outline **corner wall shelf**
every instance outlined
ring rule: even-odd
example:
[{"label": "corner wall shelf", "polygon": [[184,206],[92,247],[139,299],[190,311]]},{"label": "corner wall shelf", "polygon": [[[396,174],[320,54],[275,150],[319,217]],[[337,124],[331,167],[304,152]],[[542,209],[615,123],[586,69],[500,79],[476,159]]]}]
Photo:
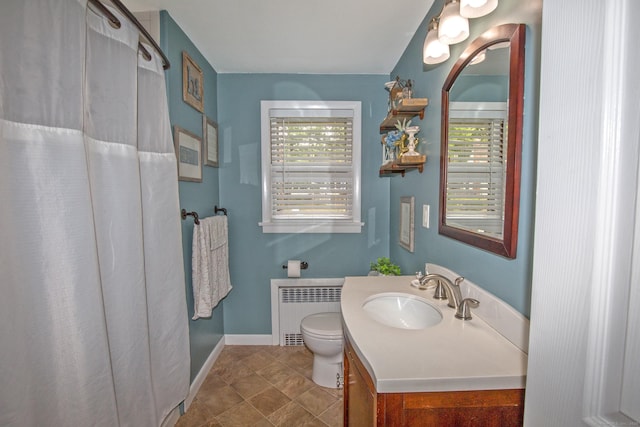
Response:
[{"label": "corner wall shelf", "polygon": [[380,125],[380,134],[395,129],[395,125],[398,120],[410,119],[418,115],[422,120],[424,117],[424,110],[428,103],[428,98],[409,98],[401,100],[396,109],[392,109]]},{"label": "corner wall shelf", "polygon": [[379,173],[380,176],[387,176],[400,173],[403,178],[406,171],[417,169],[421,173],[423,172],[424,164],[426,161],[426,156],[422,154],[415,162],[403,161],[401,157],[401,159],[391,162],[383,164],[380,168]]}]

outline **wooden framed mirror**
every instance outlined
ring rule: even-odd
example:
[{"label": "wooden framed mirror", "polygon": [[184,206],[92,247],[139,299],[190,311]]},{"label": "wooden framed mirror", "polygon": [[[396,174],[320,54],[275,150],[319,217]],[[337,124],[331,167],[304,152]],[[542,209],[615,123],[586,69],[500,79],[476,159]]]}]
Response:
[{"label": "wooden framed mirror", "polygon": [[442,92],[440,196],[439,211],[439,233],[463,242],[508,258],[516,258],[519,213],[523,110],[525,24],[504,24],[492,28],[471,42],[454,65],[444,84]]}]

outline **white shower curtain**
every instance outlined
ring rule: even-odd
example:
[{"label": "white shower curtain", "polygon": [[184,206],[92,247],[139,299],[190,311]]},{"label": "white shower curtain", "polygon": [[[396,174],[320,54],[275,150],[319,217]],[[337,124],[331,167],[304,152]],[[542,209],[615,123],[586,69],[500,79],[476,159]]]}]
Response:
[{"label": "white shower curtain", "polygon": [[138,54],[138,31],[121,15],[122,28],[114,30],[103,16],[87,7],[86,0],[20,0],[0,4],[0,426],[157,426],[187,396],[189,384],[189,342],[181,243],[176,160],[172,146],[162,63],[156,54],[150,62]]}]

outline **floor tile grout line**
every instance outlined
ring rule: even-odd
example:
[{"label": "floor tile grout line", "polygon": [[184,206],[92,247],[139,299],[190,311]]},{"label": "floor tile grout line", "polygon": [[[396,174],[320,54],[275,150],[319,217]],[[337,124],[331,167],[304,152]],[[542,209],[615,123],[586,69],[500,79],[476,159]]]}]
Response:
[{"label": "floor tile grout line", "polygon": [[[222,383],[233,390],[242,400],[221,413],[210,418],[210,413],[204,426],[213,421],[223,424],[219,417],[245,402],[259,414],[261,418],[270,424],[274,425],[250,400],[267,390],[267,387],[244,398],[232,385],[240,379],[253,374],[257,376],[269,386],[286,396],[287,402],[271,413],[272,414],[289,404],[293,403],[298,406],[314,419],[322,425],[331,426],[335,424],[332,416],[324,416],[331,410],[335,410],[336,405],[343,405],[343,397],[342,393],[314,385],[292,398],[282,389],[273,382],[258,371],[277,362],[281,368],[285,368],[289,372],[299,375],[307,381],[312,381],[310,373],[313,355],[304,349],[281,350],[268,346],[244,346],[230,349],[226,352],[222,352],[220,360],[224,365],[216,362],[209,373],[215,375]],[[326,407],[323,411],[316,415],[298,399],[303,395],[314,390],[319,391],[336,400]],[[237,377],[232,374],[235,363],[245,364],[247,374]],[[264,366],[257,366],[253,360],[262,357],[264,362]],[[213,371],[222,366],[222,370],[218,373]],[[259,367],[255,368],[246,366],[248,364]],[[307,362],[303,358],[309,358],[311,362]],[[319,417],[327,418],[327,423]],[[246,361],[249,357],[252,361]]]}]

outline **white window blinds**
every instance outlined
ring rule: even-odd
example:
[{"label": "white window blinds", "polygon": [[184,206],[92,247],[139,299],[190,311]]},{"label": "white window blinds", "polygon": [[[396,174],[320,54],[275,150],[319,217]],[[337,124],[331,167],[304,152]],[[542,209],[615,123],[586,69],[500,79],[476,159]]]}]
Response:
[{"label": "white window blinds", "polygon": [[263,131],[263,191],[263,231],[268,232],[354,232],[354,224],[360,230],[359,173],[359,114],[352,108],[328,108],[324,105],[316,108],[285,108],[270,105],[267,117],[263,117],[263,126],[268,119],[268,139],[264,141],[265,128]]},{"label": "white window blinds", "polygon": [[473,230],[481,230],[491,236],[502,238],[502,220],[504,216],[504,200],[506,176],[506,155],[507,150],[506,127],[506,103],[492,103],[492,108],[481,109],[468,103],[452,103],[448,132],[447,206],[446,214],[447,223],[458,228]]},{"label": "white window blinds", "polygon": [[353,206],[353,172],[352,168],[353,152],[353,129],[352,117],[322,118],[274,118],[270,120],[271,136],[271,185],[272,219],[293,218],[351,218]]}]

